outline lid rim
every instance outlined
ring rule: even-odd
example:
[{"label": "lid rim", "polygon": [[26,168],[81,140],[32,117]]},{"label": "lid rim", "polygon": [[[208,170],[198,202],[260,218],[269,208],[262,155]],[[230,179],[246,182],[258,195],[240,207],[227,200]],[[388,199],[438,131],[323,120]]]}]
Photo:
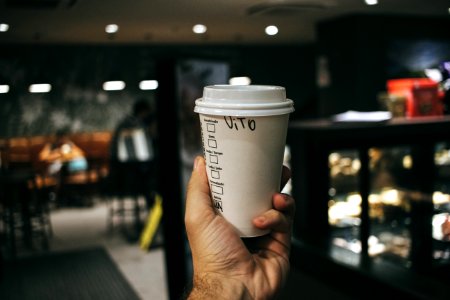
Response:
[{"label": "lid rim", "polygon": [[293,106],[293,102],[290,98],[282,102],[264,103],[224,103],[204,102],[201,97],[195,101],[196,106],[208,108],[220,108],[233,110],[234,109],[238,110],[241,109],[253,109],[258,110],[291,107]]},{"label": "lid rim", "polygon": [[213,109],[207,109],[200,107],[195,107],[194,112],[200,114],[220,116],[236,116],[253,117],[257,117],[272,116],[289,114],[295,111],[294,107],[290,107],[268,110],[237,110],[217,109],[219,108]]},{"label": "lid rim", "polygon": [[284,114],[288,114],[294,111],[294,102],[290,99],[286,98],[285,88],[280,86],[272,85],[244,85],[240,86],[224,85],[211,85],[204,87],[203,96],[195,101],[195,105],[194,112],[205,114],[228,116],[268,116]]}]

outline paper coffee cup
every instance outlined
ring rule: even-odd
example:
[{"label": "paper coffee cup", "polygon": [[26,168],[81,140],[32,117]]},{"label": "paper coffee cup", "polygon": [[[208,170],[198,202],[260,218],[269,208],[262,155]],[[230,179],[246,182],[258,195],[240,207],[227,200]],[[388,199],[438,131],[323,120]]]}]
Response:
[{"label": "paper coffee cup", "polygon": [[195,112],[199,113],[204,153],[213,204],[217,212],[236,228],[241,237],[251,237],[264,235],[269,232],[256,228],[251,220],[272,208],[272,196],[280,191],[280,181],[289,115],[294,110],[292,100],[286,99],[285,88],[276,86],[245,86],[215,85],[205,87],[202,98],[196,100]]}]

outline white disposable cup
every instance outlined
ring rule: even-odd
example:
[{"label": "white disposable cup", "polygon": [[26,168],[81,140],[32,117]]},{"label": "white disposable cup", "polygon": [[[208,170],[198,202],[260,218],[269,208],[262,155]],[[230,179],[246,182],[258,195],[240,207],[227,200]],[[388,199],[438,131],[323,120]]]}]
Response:
[{"label": "white disposable cup", "polygon": [[260,230],[253,225],[253,219],[272,208],[272,196],[280,191],[280,182],[289,115],[294,110],[292,100],[286,99],[285,88],[276,86],[245,86],[215,85],[205,87],[202,98],[196,100],[195,112],[199,113],[202,135],[202,139],[212,200],[216,211],[235,227],[241,237],[253,237],[267,234],[268,230]]}]

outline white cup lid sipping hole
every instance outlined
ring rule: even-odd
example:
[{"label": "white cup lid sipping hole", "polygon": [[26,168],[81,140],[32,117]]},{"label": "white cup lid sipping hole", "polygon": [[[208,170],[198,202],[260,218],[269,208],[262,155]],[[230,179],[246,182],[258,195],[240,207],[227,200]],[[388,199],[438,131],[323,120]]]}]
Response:
[{"label": "white cup lid sipping hole", "polygon": [[279,86],[257,85],[245,85],[241,86],[229,85],[213,85],[204,87],[203,97],[195,101],[195,105],[194,111],[201,114],[239,116],[267,116],[285,114],[290,113],[294,111],[292,100],[286,98],[285,88]]}]

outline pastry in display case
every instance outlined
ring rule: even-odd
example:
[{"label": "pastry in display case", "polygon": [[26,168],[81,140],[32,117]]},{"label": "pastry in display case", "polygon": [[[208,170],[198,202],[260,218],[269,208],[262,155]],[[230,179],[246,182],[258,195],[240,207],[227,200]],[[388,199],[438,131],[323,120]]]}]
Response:
[{"label": "pastry in display case", "polygon": [[[331,244],[337,248],[332,250],[343,249],[359,254],[361,251],[360,235],[361,213],[361,197],[358,193],[358,173],[361,166],[357,151],[351,150],[344,150],[336,152],[329,153],[328,160],[330,186],[328,192],[329,196],[328,207],[328,220],[330,227]],[[332,251],[332,256],[338,260],[352,264],[358,261],[352,262],[352,257],[338,251]]]},{"label": "pastry in display case", "polygon": [[290,125],[289,145],[292,151],[292,163],[293,195],[298,206],[294,221],[292,263],[326,278],[328,274],[345,274],[361,289],[358,298],[366,298],[373,288],[381,291],[380,295],[391,288],[408,299],[449,299],[450,249],[450,116],[435,117],[397,118],[380,122],[339,122],[327,119],[297,122]]},{"label": "pastry in display case", "polygon": [[[411,185],[411,172],[413,161],[409,147],[392,147],[388,148],[369,148],[370,192],[368,198],[369,205],[370,233],[368,241],[368,253],[370,257],[393,262],[406,267],[410,267],[411,241],[411,208],[414,191]],[[332,246],[343,248],[357,254],[361,253],[361,244],[359,231],[361,223],[362,199],[359,193],[358,175],[361,165],[357,151],[346,150],[330,153],[328,157],[330,183],[328,209],[328,219],[331,230]],[[436,177],[435,191],[430,197],[433,202],[434,212],[431,227],[433,231],[433,254],[434,262],[445,263],[450,263],[450,197],[449,193],[450,173],[450,147],[445,144],[437,144],[435,153]]]},{"label": "pastry in display case", "polygon": [[433,254],[433,257],[435,264],[450,264],[450,182],[450,143],[440,143],[436,145],[435,157],[436,175],[435,191],[433,194],[433,198],[434,212],[432,220]]},{"label": "pastry in display case", "polygon": [[354,249],[358,247],[359,226],[361,221],[360,217],[361,209],[360,202],[358,202],[358,179],[357,175],[360,167],[357,151],[346,151],[334,152],[329,155],[328,160],[330,172],[330,184],[329,193],[330,199],[328,203],[328,218],[331,229],[331,235],[334,243],[343,248],[350,250]]}]

